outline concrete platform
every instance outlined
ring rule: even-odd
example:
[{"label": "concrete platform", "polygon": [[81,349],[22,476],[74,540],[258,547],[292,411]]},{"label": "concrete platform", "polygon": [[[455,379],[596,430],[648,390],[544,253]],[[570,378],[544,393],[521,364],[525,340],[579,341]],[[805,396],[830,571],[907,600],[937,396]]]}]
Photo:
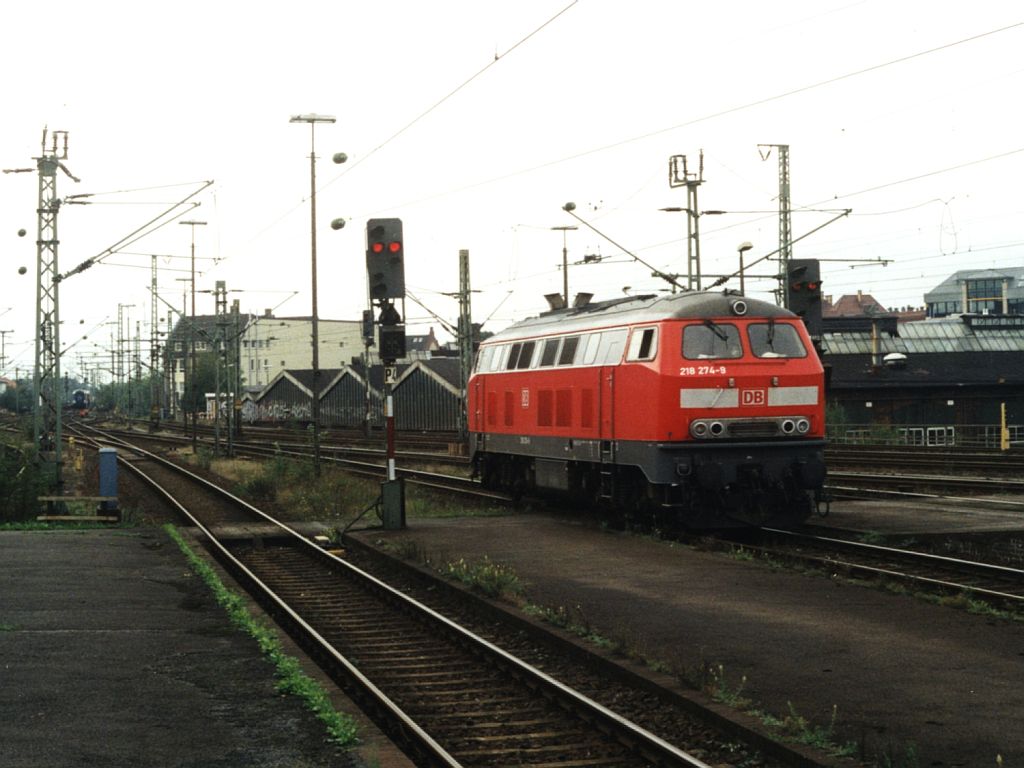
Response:
[{"label": "concrete platform", "polygon": [[[179,549],[160,528],[60,533],[0,533],[0,767],[15,768],[102,766],[106,768],[153,766],[362,766],[358,753],[344,752],[326,742],[324,727],[294,698],[275,693],[272,666],[262,658],[253,640],[232,626],[207,589],[191,571]],[[370,759],[381,765],[393,764],[373,753]]]}]

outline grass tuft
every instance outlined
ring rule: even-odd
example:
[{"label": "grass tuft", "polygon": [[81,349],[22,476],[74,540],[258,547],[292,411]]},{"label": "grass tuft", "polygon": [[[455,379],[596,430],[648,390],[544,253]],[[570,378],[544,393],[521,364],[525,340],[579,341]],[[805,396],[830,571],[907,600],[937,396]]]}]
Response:
[{"label": "grass tuft", "polygon": [[514,598],[522,593],[522,585],[517,575],[511,567],[493,562],[486,556],[481,561],[474,563],[468,562],[463,558],[447,563],[443,570],[443,574],[493,598]]},{"label": "grass tuft", "polygon": [[321,686],[302,672],[298,660],[285,653],[274,632],[265,624],[254,619],[248,611],[243,598],[226,587],[212,568],[194,553],[173,525],[167,524],[163,528],[175,542],[186,557],[191,567],[210,589],[218,603],[226,611],[232,624],[246,632],[255,639],[261,652],[274,664],[277,679],[276,688],[280,693],[299,696],[304,703],[324,724],[331,740],[342,747],[353,746],[358,740],[357,725],[353,718],[334,709],[326,692]]}]

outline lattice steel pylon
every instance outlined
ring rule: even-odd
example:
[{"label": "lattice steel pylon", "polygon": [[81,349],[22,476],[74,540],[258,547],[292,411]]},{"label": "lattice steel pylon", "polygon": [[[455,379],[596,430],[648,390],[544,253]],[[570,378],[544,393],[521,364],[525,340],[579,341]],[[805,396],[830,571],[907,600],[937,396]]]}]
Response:
[{"label": "lattice steel pylon", "polygon": [[790,172],[789,145],[777,144],[758,144],[762,159],[767,160],[773,147],[778,150],[779,198],[779,247],[778,251],[779,265],[779,276],[778,303],[784,307],[787,302],[787,293],[785,286],[789,269],[789,264],[792,259],[791,193],[790,186]]},{"label": "lattice steel pylon", "polygon": [[38,458],[41,464],[52,464],[57,496],[63,493],[62,465],[61,376],[60,369],[59,304],[58,293],[59,285],[57,220],[61,202],[57,195],[56,177],[58,168],[75,181],[80,181],[62,164],[68,155],[68,131],[53,131],[51,147],[47,149],[47,130],[43,129],[41,157],[36,158],[39,183],[37,245],[37,287],[34,386],[36,401],[34,412],[34,440]]}]

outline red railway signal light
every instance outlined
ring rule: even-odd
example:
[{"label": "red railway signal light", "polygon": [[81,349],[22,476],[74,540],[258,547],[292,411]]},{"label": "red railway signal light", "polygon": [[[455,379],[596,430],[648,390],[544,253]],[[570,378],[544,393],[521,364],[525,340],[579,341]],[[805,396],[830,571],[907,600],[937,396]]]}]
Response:
[{"label": "red railway signal light", "polygon": [[368,220],[366,227],[367,248],[366,252],[367,268],[371,298],[377,300],[381,299],[404,298],[405,293],[404,278],[404,251],[402,221],[396,218]]},{"label": "red railway signal light", "polygon": [[793,260],[789,262],[786,286],[786,308],[803,318],[812,336],[820,335],[821,329],[822,296],[821,291],[820,264],[814,259]]}]

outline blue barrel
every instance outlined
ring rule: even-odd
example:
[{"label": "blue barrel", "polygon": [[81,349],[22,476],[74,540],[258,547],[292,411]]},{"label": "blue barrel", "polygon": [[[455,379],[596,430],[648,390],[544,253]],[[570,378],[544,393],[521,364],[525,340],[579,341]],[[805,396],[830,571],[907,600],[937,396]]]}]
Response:
[{"label": "blue barrel", "polygon": [[[99,492],[101,496],[117,497],[117,452],[115,448],[105,447],[99,449]],[[118,507],[116,500],[101,502],[101,508],[105,511],[116,511]]]}]

